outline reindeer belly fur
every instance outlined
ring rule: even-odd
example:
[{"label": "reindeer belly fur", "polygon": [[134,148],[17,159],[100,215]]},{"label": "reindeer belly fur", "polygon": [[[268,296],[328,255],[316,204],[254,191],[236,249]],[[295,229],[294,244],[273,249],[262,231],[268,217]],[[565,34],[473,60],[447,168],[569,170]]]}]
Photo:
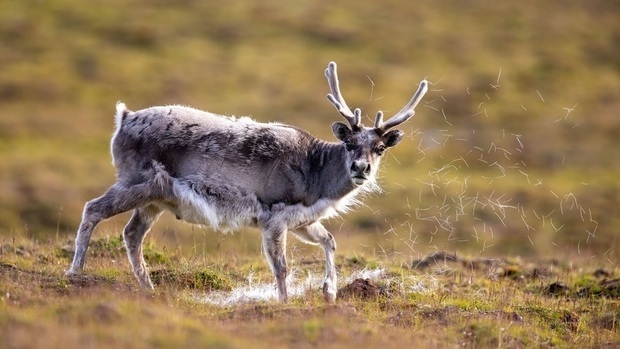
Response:
[{"label": "reindeer belly fur", "polygon": [[176,201],[173,208],[167,207],[180,218],[191,223],[203,225],[208,225],[215,230],[224,231],[232,231],[244,226],[252,226],[262,210],[261,205],[257,198],[253,195],[246,193],[242,189],[216,183],[198,183],[185,180],[174,179],[173,184],[173,191]]},{"label": "reindeer belly fur", "polygon": [[269,207],[261,203],[255,195],[246,192],[242,189],[219,183],[197,183],[186,180],[174,179],[172,185],[174,198],[160,203],[161,207],[170,211],[183,220],[190,223],[209,226],[214,230],[225,232],[237,230],[242,227],[255,226],[259,225],[266,226],[274,224],[283,225],[290,230],[327,218],[333,217],[347,210],[349,206],[355,203],[355,192],[340,200],[326,199],[320,199],[308,207],[302,203],[293,204],[277,203]]}]

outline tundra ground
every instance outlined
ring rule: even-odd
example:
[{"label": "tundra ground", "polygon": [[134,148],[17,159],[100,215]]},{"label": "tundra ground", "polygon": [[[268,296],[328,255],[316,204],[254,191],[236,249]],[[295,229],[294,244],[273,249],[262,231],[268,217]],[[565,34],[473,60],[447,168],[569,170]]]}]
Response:
[{"label": "tundra ground", "polygon": [[[64,348],[68,347],[163,348],[193,347],[236,348],[246,347],[271,348],[300,347],[415,347],[419,348],[458,347],[548,348],[553,347],[609,348],[620,345],[620,270],[599,268],[586,261],[579,264],[561,260],[522,260],[518,258],[485,259],[440,252],[429,255],[408,265],[373,257],[360,257],[345,252],[338,257],[339,299],[335,305],[325,305],[320,292],[323,259],[313,255],[300,255],[290,260],[292,274],[290,287],[302,290],[287,304],[280,304],[268,294],[274,287],[271,273],[260,255],[230,257],[225,251],[207,257],[147,245],[146,255],[156,287],[154,292],[141,291],[132,277],[120,238],[105,236],[92,241],[84,276],[66,279],[63,272],[70,262],[72,246],[68,241],[39,242],[23,239],[2,242],[0,250],[0,348]],[[231,297],[243,293],[248,297]]]}]

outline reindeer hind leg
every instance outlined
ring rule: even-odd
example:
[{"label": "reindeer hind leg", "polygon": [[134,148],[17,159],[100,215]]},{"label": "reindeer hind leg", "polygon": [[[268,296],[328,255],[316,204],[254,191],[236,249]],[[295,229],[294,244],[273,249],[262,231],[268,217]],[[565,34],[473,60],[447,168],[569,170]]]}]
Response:
[{"label": "reindeer hind leg", "polygon": [[141,287],[149,289],[154,288],[148,272],[144,258],[142,246],[144,238],[152,225],[161,215],[162,209],[157,206],[151,204],[140,208],[135,209],[133,214],[130,220],[124,228],[123,233],[124,242],[129,260],[132,267],[132,270]]},{"label": "reindeer hind leg", "polygon": [[127,187],[120,183],[117,183],[110,187],[106,193],[100,197],[90,201],[85,205],[82,218],[75,241],[75,252],[70,269],[66,271],[66,275],[72,275],[81,273],[85,263],[87,249],[94,229],[98,223],[121,213],[143,206],[156,199],[160,193],[153,192],[151,183],[147,182],[134,185]]}]

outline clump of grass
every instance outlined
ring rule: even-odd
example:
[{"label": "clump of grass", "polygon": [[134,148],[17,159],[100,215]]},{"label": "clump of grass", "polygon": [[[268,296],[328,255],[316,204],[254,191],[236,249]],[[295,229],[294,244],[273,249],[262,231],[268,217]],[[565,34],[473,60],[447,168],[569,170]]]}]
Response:
[{"label": "clump of grass", "polygon": [[161,286],[175,287],[181,289],[196,289],[209,291],[214,290],[231,290],[233,286],[231,278],[224,272],[220,270],[203,268],[185,270],[179,269],[163,269],[155,270],[150,273],[153,281],[156,285]]},{"label": "clump of grass", "polygon": [[462,332],[463,340],[462,344],[465,346],[482,347],[499,347],[500,339],[501,332],[497,330],[497,326],[492,322],[488,320],[478,320],[459,330]]}]

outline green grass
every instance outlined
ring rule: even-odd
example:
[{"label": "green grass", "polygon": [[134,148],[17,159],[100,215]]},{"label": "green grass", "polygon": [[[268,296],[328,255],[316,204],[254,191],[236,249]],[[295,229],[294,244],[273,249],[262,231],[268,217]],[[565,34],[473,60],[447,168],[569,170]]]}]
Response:
[{"label": "green grass", "polygon": [[[323,71],[330,59],[339,62],[343,90],[351,105],[362,107],[366,116],[382,108],[389,115],[405,103],[423,77],[434,84],[414,119],[402,127],[410,136],[388,155],[382,181],[388,194],[367,201],[369,208],[347,218],[346,230],[367,233],[394,231],[399,237],[383,244],[402,253],[410,237],[418,243],[415,252],[425,254],[437,248],[475,253],[537,255],[558,251],[603,256],[617,262],[620,243],[613,233],[620,225],[611,207],[618,207],[618,127],[615,116],[620,104],[613,91],[619,91],[616,5],[609,2],[500,3],[447,1],[410,3],[397,0],[374,4],[349,1],[282,4],[273,0],[250,5],[240,0],[213,5],[191,0],[168,4],[139,0],[106,2],[94,1],[85,6],[54,0],[32,6],[26,1],[0,4],[0,210],[0,235],[43,237],[72,234],[78,224],[83,203],[101,194],[114,180],[108,149],[114,103],[122,99],[132,109],[167,103],[187,104],[219,113],[252,116],[261,121],[281,121],[305,128],[320,137],[332,139],[328,125],[340,118],[324,97],[327,90]],[[468,206],[465,214],[455,218],[456,200],[492,194],[524,209],[499,220],[490,205],[480,212]],[[572,193],[588,216],[576,211],[560,213],[561,199]],[[427,217],[449,220],[451,231]],[[175,226],[175,230],[187,235],[188,229]]]},{"label": "green grass", "polygon": [[[387,269],[387,273],[370,283],[387,291],[371,297],[366,292],[340,299],[336,305],[325,305],[320,292],[320,284],[313,285],[300,297],[287,304],[265,301],[219,306],[199,301],[200,296],[216,292],[229,292],[245,284],[248,271],[244,266],[226,263],[218,254],[210,256],[207,264],[195,263],[192,254],[184,255],[155,248],[168,260],[178,260],[165,266],[151,265],[151,273],[157,286],[154,292],[139,290],[124,258],[124,252],[115,239],[103,238],[92,241],[84,276],[68,279],[62,275],[70,260],[66,254],[59,254],[63,243],[55,241],[42,243],[19,239],[2,245],[0,256],[0,309],[0,342],[3,347],[70,347],[87,344],[91,347],[139,348],[144,347],[307,347],[319,346],[346,347],[361,345],[368,347],[392,346],[441,347],[459,346],[484,348],[555,347],[609,348],[620,343],[620,303],[617,294],[598,292],[594,294],[581,292],[584,286],[606,288],[606,280],[617,278],[620,272],[617,268],[605,270],[607,277],[595,276],[593,266],[587,263],[573,265],[533,260],[517,264],[508,260],[473,268],[476,257],[459,257],[457,261],[438,261],[433,268],[421,270],[395,264],[379,257],[370,262],[354,258],[346,252],[338,252],[337,267],[341,278],[340,291],[349,286],[343,281],[356,271],[377,267]],[[321,274],[323,267],[322,262],[309,257],[291,258],[291,267]],[[550,294],[545,286],[558,281],[566,283],[567,293]],[[253,269],[257,278],[270,283],[272,277],[266,269]],[[516,268],[520,277],[504,277],[499,268]],[[260,255],[247,255],[246,259],[257,265],[266,263]],[[533,268],[547,268],[548,274],[532,273]]]}]

